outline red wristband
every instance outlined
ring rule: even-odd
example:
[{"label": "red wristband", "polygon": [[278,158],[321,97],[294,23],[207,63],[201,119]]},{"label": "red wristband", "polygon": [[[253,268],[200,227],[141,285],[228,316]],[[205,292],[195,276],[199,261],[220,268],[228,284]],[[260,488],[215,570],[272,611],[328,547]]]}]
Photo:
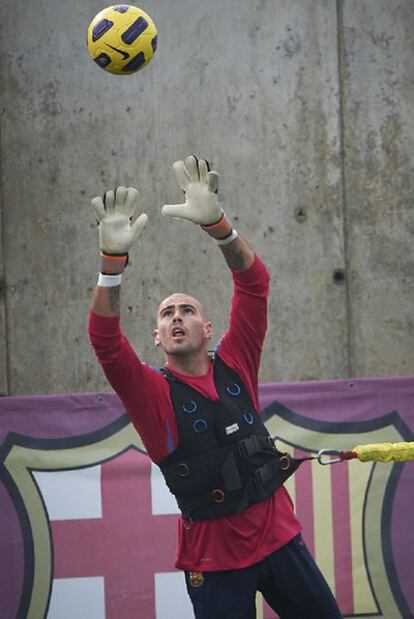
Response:
[{"label": "red wristband", "polygon": [[119,274],[123,272],[128,263],[128,254],[116,255],[112,255],[101,252],[101,268],[100,270],[102,274],[109,275],[114,275]]},{"label": "red wristband", "polygon": [[201,225],[202,229],[206,231],[210,236],[216,239],[223,239],[227,237],[232,234],[232,227],[225,214],[223,213],[222,217],[215,224],[207,225]]}]

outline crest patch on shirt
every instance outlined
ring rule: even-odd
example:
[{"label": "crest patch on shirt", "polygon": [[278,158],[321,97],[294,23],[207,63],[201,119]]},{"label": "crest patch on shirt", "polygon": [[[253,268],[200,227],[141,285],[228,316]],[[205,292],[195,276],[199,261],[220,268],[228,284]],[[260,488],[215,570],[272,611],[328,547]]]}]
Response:
[{"label": "crest patch on shirt", "polygon": [[189,582],[192,587],[199,587],[203,584],[204,580],[204,578],[203,573],[199,572],[189,572],[188,577],[189,575]]}]

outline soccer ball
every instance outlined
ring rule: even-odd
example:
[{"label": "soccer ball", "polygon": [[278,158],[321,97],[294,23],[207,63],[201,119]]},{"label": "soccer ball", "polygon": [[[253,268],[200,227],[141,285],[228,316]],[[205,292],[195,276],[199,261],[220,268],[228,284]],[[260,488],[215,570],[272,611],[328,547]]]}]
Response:
[{"label": "soccer ball", "polygon": [[87,33],[87,44],[89,53],[93,60],[104,70],[117,75],[129,75],[143,69],[152,59],[157,47],[157,29],[150,16],[141,9],[130,5],[115,5],[104,9],[96,15],[89,25]]}]

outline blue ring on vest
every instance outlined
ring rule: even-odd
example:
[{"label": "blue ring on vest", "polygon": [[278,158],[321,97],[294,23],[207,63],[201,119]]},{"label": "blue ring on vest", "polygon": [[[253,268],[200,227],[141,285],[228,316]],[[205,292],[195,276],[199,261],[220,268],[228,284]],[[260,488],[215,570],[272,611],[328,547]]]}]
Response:
[{"label": "blue ring on vest", "polygon": [[182,404],[182,410],[186,413],[190,414],[194,413],[197,409],[198,407],[197,403],[193,400],[191,400],[190,399],[189,404],[193,405],[190,407],[186,405],[188,404]]},{"label": "blue ring on vest", "polygon": [[189,474],[189,468],[187,464],[185,463],[179,463],[177,466],[178,475],[182,478],[187,477]]},{"label": "blue ring on vest", "polygon": [[245,412],[243,415],[243,416],[245,420],[248,424],[253,424],[254,420],[253,414],[250,412]]},{"label": "blue ring on vest", "polygon": [[229,394],[233,396],[237,396],[239,395],[241,391],[240,386],[236,383],[232,383],[234,384],[234,388],[230,387],[227,387],[226,389]]},{"label": "blue ring on vest", "polygon": [[202,434],[207,431],[207,429],[208,425],[206,420],[205,419],[199,418],[200,419],[196,419],[193,423],[193,431],[197,433],[198,434]]}]

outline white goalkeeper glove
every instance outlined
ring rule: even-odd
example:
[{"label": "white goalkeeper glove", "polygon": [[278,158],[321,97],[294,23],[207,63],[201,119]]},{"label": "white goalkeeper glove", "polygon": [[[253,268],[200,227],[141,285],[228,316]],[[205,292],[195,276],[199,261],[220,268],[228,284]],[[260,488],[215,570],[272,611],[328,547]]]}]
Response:
[{"label": "white goalkeeper glove", "polygon": [[208,161],[202,159],[198,160],[194,155],[186,156],[185,162],[180,160],[173,163],[173,167],[179,184],[185,194],[185,202],[181,204],[169,204],[162,206],[162,215],[188,220],[199,225],[212,237],[216,240],[219,245],[227,245],[237,237],[237,233],[232,227],[219,204],[217,196],[218,186],[218,173],[209,169]]},{"label": "white goalkeeper glove", "polygon": [[218,186],[218,174],[214,171],[209,171],[208,163],[202,159],[198,160],[194,155],[186,156],[185,162],[180,160],[174,162],[173,167],[178,182],[185,195],[185,202],[181,204],[168,204],[164,205],[161,212],[165,216],[184,219],[203,226],[208,226],[216,223],[223,217],[223,212],[218,202],[217,194]]},{"label": "white goalkeeper glove", "polygon": [[[103,198],[99,196],[92,199],[91,204],[99,226],[99,244],[103,263],[101,272],[120,273],[127,264],[129,250],[141,233],[149,219],[144,212],[134,222],[133,218],[137,204],[138,194],[137,189],[120,186],[114,191],[107,191]],[[114,260],[105,259],[112,256]]]}]

